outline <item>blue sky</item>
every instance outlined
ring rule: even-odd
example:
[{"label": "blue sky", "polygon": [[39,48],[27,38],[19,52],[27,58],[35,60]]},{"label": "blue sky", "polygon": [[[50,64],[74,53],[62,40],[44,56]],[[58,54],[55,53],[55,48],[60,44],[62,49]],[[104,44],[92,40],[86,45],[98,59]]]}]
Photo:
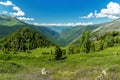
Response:
[{"label": "blue sky", "polygon": [[66,25],[83,25],[87,24],[100,23],[110,21],[116,19],[120,17],[120,0],[112,0],[114,1],[108,0],[73,0],[0,0],[0,13],[3,14],[9,15],[17,18],[24,21],[31,23],[35,23],[41,25],[48,25],[46,26],[53,25],[59,25],[57,26]]}]

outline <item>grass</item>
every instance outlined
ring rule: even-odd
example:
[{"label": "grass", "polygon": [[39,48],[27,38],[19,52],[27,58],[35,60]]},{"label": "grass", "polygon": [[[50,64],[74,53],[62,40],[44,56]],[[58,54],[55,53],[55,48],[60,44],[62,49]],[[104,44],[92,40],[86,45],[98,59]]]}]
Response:
[{"label": "grass", "polygon": [[[38,79],[43,80],[94,80],[101,74],[104,69],[106,69],[106,71],[107,75],[101,77],[101,80],[120,80],[120,47],[116,47],[108,48],[102,51],[93,53],[85,54],[86,53],[72,54],[66,54],[67,58],[63,60],[57,61],[49,61],[50,56],[52,56],[47,52],[51,52],[52,49],[54,53],[54,47],[50,47],[52,48],[42,48],[40,49],[38,48],[34,50],[28,52],[30,53],[22,52],[20,52],[16,54],[5,54],[2,52],[0,52],[0,80],[38,80]],[[42,75],[41,72],[42,68],[46,68],[50,73],[47,75]],[[42,54],[43,53],[45,54]]]}]

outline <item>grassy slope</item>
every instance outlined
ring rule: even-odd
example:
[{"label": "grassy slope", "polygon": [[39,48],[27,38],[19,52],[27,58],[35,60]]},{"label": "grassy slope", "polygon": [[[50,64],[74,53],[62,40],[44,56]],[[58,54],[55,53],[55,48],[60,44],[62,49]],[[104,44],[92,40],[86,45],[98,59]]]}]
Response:
[{"label": "grassy slope", "polygon": [[120,29],[120,25],[119,27],[120,23],[120,19],[116,19],[116,20],[110,22],[104,23],[99,26],[100,27],[93,31],[95,33],[92,35],[98,35],[96,36],[101,35],[105,33],[108,32],[118,31],[119,33]]},{"label": "grassy slope", "polygon": [[69,43],[77,39],[81,36],[81,32],[82,33],[85,31],[89,30],[93,30],[99,27],[99,23],[98,25],[93,25],[83,26],[79,26],[73,27],[64,31],[60,33],[59,38],[58,36],[57,40],[59,44],[59,45],[64,46],[68,45]]},{"label": "grassy slope", "polygon": [[[43,54],[41,53],[44,52],[50,52],[50,50],[54,50],[53,46],[52,48],[44,48],[32,50],[31,53],[27,53],[11,54],[2,54],[2,52],[0,52],[0,63],[1,61],[0,65],[3,64],[4,64],[4,69],[1,65],[0,68],[0,72],[3,74],[0,74],[0,79],[3,80],[15,80],[19,78],[19,79],[26,80],[28,79],[31,80],[43,79],[44,80],[51,80],[47,78],[54,78],[54,80],[82,80],[84,79],[89,80],[93,80],[102,73],[102,71],[106,69],[107,74],[104,78],[103,80],[120,80],[120,54],[118,55],[114,54],[118,52],[120,52],[120,47],[117,47],[109,48],[100,52],[92,53],[88,54],[80,53],[82,54],[66,55],[68,56],[65,60],[59,61],[49,61],[47,57],[51,55]],[[50,74],[45,76],[43,75],[41,75],[41,70],[42,68],[46,68],[51,72]],[[14,69],[10,67],[14,67],[13,66],[15,65]],[[12,73],[12,70],[14,74],[10,74]],[[32,78],[30,79],[28,78]],[[1,72],[2,71],[4,72]]]},{"label": "grassy slope", "polygon": [[0,25],[12,27],[16,25],[23,25],[24,23],[15,18],[5,15],[0,15]]}]

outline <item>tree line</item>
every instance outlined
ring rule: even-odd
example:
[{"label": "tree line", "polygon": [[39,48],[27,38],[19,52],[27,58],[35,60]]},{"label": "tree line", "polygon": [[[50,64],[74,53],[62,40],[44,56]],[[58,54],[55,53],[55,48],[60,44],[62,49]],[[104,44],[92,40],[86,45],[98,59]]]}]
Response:
[{"label": "tree line", "polygon": [[77,41],[70,46],[68,50],[70,54],[78,53],[82,52],[86,53],[100,51],[106,49],[106,48],[120,45],[120,32],[115,31],[111,32],[106,32],[105,34],[94,37],[91,35],[94,35],[90,32],[92,31],[85,31],[87,32],[83,32],[79,40],[80,41]]}]

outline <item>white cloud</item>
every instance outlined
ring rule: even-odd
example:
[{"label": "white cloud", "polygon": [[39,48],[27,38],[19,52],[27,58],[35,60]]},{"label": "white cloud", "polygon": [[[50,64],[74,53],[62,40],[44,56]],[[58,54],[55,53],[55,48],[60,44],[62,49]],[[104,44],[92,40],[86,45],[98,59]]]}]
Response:
[{"label": "white cloud", "polygon": [[114,2],[110,2],[107,6],[107,7],[103,9],[98,13],[96,12],[95,16],[97,17],[95,18],[101,18],[106,17],[110,19],[115,19],[119,18],[120,14],[120,5],[118,3]]},{"label": "white cloud", "polygon": [[120,17],[120,4],[119,4],[115,2],[109,2],[107,5],[107,7],[100,10],[100,12],[97,12],[96,9],[94,13],[91,12],[91,14],[90,12],[88,16],[84,16],[80,18],[94,18],[92,17],[97,18],[103,18],[116,19]]},{"label": "white cloud", "polygon": [[2,2],[1,0],[0,4],[6,6],[11,6],[12,8],[15,12],[10,12],[10,15],[17,17],[18,16],[25,16],[25,13],[17,6],[10,1]]},{"label": "white cloud", "polygon": [[11,1],[7,1],[5,2],[0,1],[0,4],[6,6],[13,6],[14,5]]},{"label": "white cloud", "polygon": [[25,20],[26,21],[30,20],[34,20],[34,18],[26,18],[25,16],[25,12],[22,11],[20,7],[19,7],[14,4],[12,3],[14,2],[8,1],[4,2],[0,1],[0,5],[7,6],[9,6],[13,8],[11,9],[15,11],[13,12],[3,11],[2,14],[8,14],[14,17],[16,17],[20,20]]},{"label": "white cloud", "polygon": [[17,17],[17,19],[25,21],[30,21],[34,20],[34,18],[30,18],[22,17]]},{"label": "white cloud", "polygon": [[13,10],[20,11],[22,10],[17,6],[13,6]]},{"label": "white cloud", "polygon": [[25,16],[25,13],[17,6],[13,6],[13,10],[17,11],[15,12],[11,12],[10,14],[14,16]]},{"label": "white cloud", "polygon": [[118,3],[114,2],[110,2],[107,6],[107,8],[101,10],[101,13],[111,15],[116,15],[120,14],[120,5]]},{"label": "white cloud", "polygon": [[25,13],[24,12],[20,10],[21,11],[13,12],[9,13],[13,16],[17,16],[15,17],[21,16],[25,16]]},{"label": "white cloud", "polygon": [[15,12],[11,12],[10,14],[14,16],[25,16],[25,13],[17,6],[13,6],[13,10],[17,11]]},{"label": "white cloud", "polygon": [[52,24],[48,23],[44,23],[38,24],[40,23],[34,23],[34,25],[45,26],[74,26],[87,25],[93,25],[93,23],[92,22],[84,23],[79,22],[77,23],[50,23]]},{"label": "white cloud", "polygon": [[92,12],[87,15],[89,16],[78,17],[81,18],[93,18],[94,16],[94,14]]}]

